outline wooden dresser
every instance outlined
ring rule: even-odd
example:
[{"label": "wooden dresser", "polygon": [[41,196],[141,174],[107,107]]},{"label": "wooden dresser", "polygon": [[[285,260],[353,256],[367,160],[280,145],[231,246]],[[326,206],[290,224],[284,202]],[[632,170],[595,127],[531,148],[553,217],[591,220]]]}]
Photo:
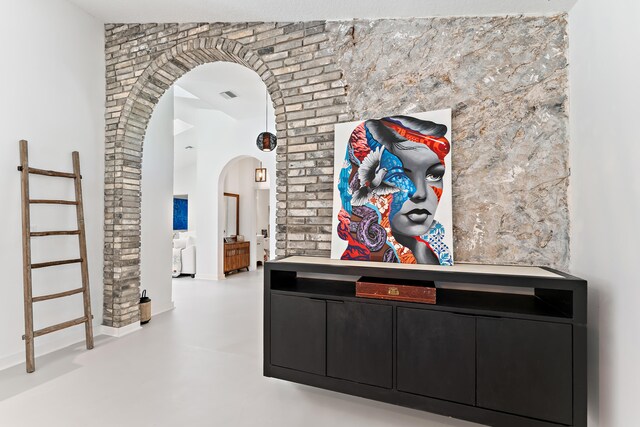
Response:
[{"label": "wooden dresser", "polygon": [[250,242],[237,242],[233,243],[224,243],[224,274],[245,268],[249,271],[250,261]]}]

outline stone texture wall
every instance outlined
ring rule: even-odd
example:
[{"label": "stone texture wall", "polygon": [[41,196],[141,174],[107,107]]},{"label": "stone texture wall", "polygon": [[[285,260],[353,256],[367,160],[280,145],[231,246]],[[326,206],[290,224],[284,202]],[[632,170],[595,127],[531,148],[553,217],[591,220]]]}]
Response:
[{"label": "stone texture wall", "polygon": [[106,24],[106,81],[105,264],[104,324],[119,327],[138,321],[137,305],[140,271],[140,172],[144,134],[152,111],[160,96],[174,81],[199,64],[220,60],[237,62],[255,70],[266,83],[275,106],[279,146],[277,150],[277,255],[296,254],[328,256],[330,246],[333,167],[333,125],[342,121],[451,107],[453,111],[454,242],[457,261],[538,264],[566,268],[569,260],[568,223],[566,192],[568,174],[566,24],[564,16],[536,18],[444,18],[409,20],[287,23],[195,24]]},{"label": "stone texture wall", "polygon": [[332,23],[328,26],[339,67],[345,74],[349,110],[354,120],[395,114],[452,108],[454,251],[456,261],[496,264],[500,263],[544,265],[566,270],[569,262],[569,221],[567,191],[569,173],[568,156],[567,38],[565,16],[531,17],[444,18],[404,21],[358,21],[346,23]]}]

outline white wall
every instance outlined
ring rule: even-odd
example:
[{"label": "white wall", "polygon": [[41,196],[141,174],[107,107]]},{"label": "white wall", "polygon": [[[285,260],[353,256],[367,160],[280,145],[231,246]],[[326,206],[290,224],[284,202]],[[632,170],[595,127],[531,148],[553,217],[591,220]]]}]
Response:
[{"label": "white wall", "polygon": [[[105,95],[103,25],[91,16],[63,0],[11,0],[1,2],[0,12],[5,18],[0,28],[0,39],[4,41],[0,81],[4,82],[0,107],[0,197],[3,201],[0,217],[3,236],[0,257],[3,267],[0,299],[0,368],[24,361],[24,346],[21,337],[24,332],[22,277],[20,200],[20,176],[16,169],[19,162],[18,139],[29,140],[30,163],[35,167],[68,171],[72,170],[71,151],[80,151],[93,315],[97,334],[102,320],[103,278],[102,274],[103,240],[104,103]],[[80,286],[80,272],[78,264],[33,271],[34,296]],[[36,303],[34,317],[35,327],[39,328],[82,316],[81,295],[76,295],[68,298]],[[32,208],[32,229],[75,229],[75,212],[73,207],[37,205]],[[40,237],[33,245],[33,262],[78,256],[77,237]],[[32,197],[73,197],[73,186],[70,179],[36,177],[32,179]],[[36,356],[84,339],[84,327],[77,326],[36,339]]]},{"label": "white wall", "polygon": [[173,216],[173,156],[174,152],[173,121],[174,112],[173,103],[173,89],[169,89],[162,97],[155,108],[146,133],[143,147],[144,157],[142,165],[141,250],[141,290],[147,289],[147,294],[152,300],[152,314],[155,315],[173,308],[172,295],[172,238]]},{"label": "white wall", "polygon": [[599,0],[579,0],[569,14],[571,159],[572,174],[570,192],[572,272],[589,281],[589,426],[622,427],[638,425],[638,385],[640,381],[640,322],[637,315],[640,298],[640,233],[638,229],[640,214],[640,139],[638,132],[640,89],[640,50],[637,45],[640,40],[640,3],[635,0],[622,0],[615,2],[603,2]]},{"label": "white wall", "polygon": [[218,178],[223,165],[218,164],[221,158],[225,158],[225,152],[230,143],[233,120],[221,112],[197,109],[193,114],[194,129],[188,131],[195,133],[198,141],[196,172],[197,170],[196,189],[198,196],[195,218],[198,240],[198,246],[196,254],[196,277],[201,279],[218,280],[218,239],[222,239],[222,233],[218,233],[218,190]]},{"label": "white wall", "polygon": [[261,229],[267,229],[270,237],[274,230],[270,230],[269,223],[270,202],[269,195],[269,190],[258,189],[256,193],[256,210],[257,214],[256,219],[256,233],[261,234]]}]

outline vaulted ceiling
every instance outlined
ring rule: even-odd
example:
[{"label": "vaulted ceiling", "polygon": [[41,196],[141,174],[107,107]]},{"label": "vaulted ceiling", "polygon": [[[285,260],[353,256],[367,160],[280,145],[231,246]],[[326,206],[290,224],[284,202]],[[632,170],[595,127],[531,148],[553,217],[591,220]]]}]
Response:
[{"label": "vaulted ceiling", "polygon": [[[271,99],[266,98],[266,87],[257,73],[247,67],[234,63],[220,61],[199,66],[181,77],[174,86],[174,163],[176,171],[194,167],[200,143],[214,142],[216,135],[211,135],[209,139],[201,140],[197,135],[198,120],[194,114],[194,110],[205,110],[219,112],[219,115],[211,114],[210,119],[220,126],[245,126],[248,122],[255,123],[258,127],[265,126],[265,118],[269,120],[269,129],[273,132],[275,128],[275,118]],[[230,99],[225,99],[220,92],[232,91],[237,97]],[[245,136],[253,139],[258,135],[251,134]],[[268,101],[268,111],[264,110]],[[194,147],[186,150],[187,146]]]},{"label": "vaulted ceiling", "polygon": [[[197,108],[218,110],[237,120],[242,120],[254,117],[264,122],[266,102],[266,87],[256,72],[239,64],[220,61],[199,66],[186,74],[176,82],[177,87],[175,95],[181,102]],[[227,91],[232,92],[237,96],[231,99],[227,99],[220,94]]]},{"label": "vaulted ceiling", "polygon": [[93,0],[69,0],[104,22],[112,23],[137,22],[221,22],[333,20],[357,18],[394,18],[444,16],[469,16],[515,14],[541,14],[567,12],[578,0],[376,0],[232,0]]}]

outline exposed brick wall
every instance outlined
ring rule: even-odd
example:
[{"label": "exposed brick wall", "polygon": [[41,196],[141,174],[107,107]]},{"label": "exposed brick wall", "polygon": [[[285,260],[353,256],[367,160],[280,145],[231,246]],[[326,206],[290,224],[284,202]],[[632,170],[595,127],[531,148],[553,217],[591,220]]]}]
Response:
[{"label": "exposed brick wall", "polygon": [[324,22],[301,23],[207,24],[109,24],[105,26],[107,78],[105,204],[104,325],[120,327],[137,321],[140,274],[140,202],[142,147],[145,130],[154,107],[162,94],[181,76],[198,65],[219,60],[239,63],[256,71],[266,84],[275,107],[277,135],[280,141],[277,150],[277,255],[302,253],[328,256],[331,215],[331,200],[333,123],[348,119],[344,84],[341,73],[332,57]]},{"label": "exposed brick wall", "polygon": [[120,327],[137,321],[140,274],[140,175],[144,133],[156,102],[172,83],[199,64],[220,60],[240,63],[256,71],[266,83],[275,107],[278,134],[276,255],[301,254],[328,256],[330,247],[333,168],[333,129],[336,122],[453,107],[453,163],[454,244],[457,261],[548,265],[566,269],[569,258],[567,190],[568,176],[566,22],[564,16],[542,17],[499,17],[291,23],[106,24],[106,75],[107,81],[105,202],[104,325]]}]

